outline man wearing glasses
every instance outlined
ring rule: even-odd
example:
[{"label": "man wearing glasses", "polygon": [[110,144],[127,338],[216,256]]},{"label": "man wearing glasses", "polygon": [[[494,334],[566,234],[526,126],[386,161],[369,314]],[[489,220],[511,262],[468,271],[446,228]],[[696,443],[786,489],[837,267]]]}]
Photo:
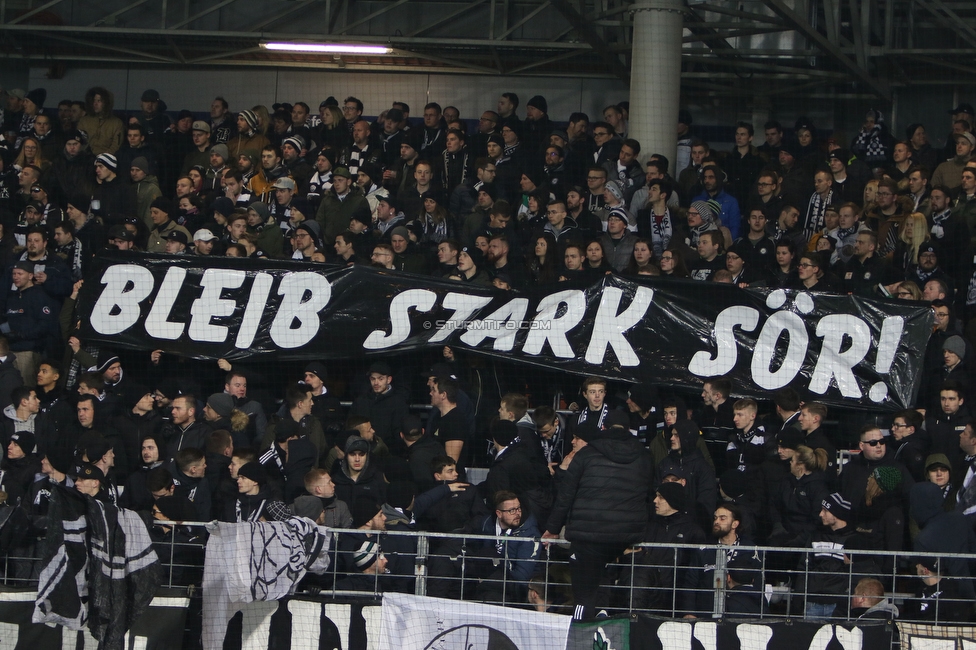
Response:
[{"label": "man wearing glasses", "polygon": [[596,122],[593,127],[593,137],[595,145],[595,149],[592,155],[594,163],[599,166],[603,166],[607,163],[615,164],[618,159],[622,141],[616,134],[612,126],[605,122]]},{"label": "man wearing glasses", "polygon": [[891,432],[893,440],[887,446],[893,450],[893,458],[904,465],[916,483],[926,481],[925,462],[930,450],[930,445],[928,439],[922,435],[915,435],[922,430],[923,422],[922,415],[917,410],[907,409],[896,414],[891,425]]},{"label": "man wearing glasses", "polygon": [[907,499],[908,491],[914,483],[908,471],[902,463],[894,459],[894,452],[888,453],[888,438],[874,423],[862,426],[858,445],[860,453],[852,458],[844,467],[840,475],[840,494],[850,501],[855,513],[864,505],[868,478],[879,466],[891,467],[901,472],[901,479],[895,492],[900,493]]},{"label": "man wearing glasses", "polygon": [[343,103],[342,111],[349,134],[352,135],[353,126],[362,116],[364,108],[362,101],[354,97],[350,96],[345,99]]},{"label": "man wearing glasses", "polygon": [[528,582],[533,576],[541,546],[532,539],[539,537],[540,533],[535,517],[522,509],[520,500],[514,492],[501,490],[493,495],[494,514],[485,516],[471,532],[499,537],[530,538],[517,542],[500,539],[468,540],[468,558],[465,564],[466,576],[477,580],[473,595],[476,599],[491,603],[520,603],[526,600],[528,593]]},{"label": "man wearing glasses", "polygon": [[889,179],[882,179],[879,183],[876,195],[876,204],[874,208],[867,212],[865,221],[879,234],[879,243],[878,254],[883,256],[894,250],[895,243],[898,235],[898,226],[905,213],[902,203],[897,197],[898,187],[896,183]]}]

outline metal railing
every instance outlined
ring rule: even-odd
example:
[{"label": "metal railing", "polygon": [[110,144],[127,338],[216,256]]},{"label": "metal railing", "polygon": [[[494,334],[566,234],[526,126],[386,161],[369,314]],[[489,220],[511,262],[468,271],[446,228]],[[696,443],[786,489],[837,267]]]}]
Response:
[{"label": "metal railing", "polygon": [[[860,579],[871,578],[881,581],[887,598],[902,610],[898,620],[920,620],[934,622],[969,622],[973,601],[969,566],[976,566],[976,555],[930,554],[825,548],[802,548],[642,543],[633,547],[608,567],[608,579],[601,600],[608,614],[645,613],[674,617],[720,618],[743,615],[729,609],[730,595],[760,604],[762,618],[823,618],[824,605],[835,604],[834,619],[855,620],[860,612],[850,610],[851,598]],[[384,531],[372,534],[387,563],[385,572],[354,570],[350,552],[339,550],[341,535],[364,535],[364,530],[329,529],[331,562],[325,575],[308,575],[299,586],[299,592],[335,598],[379,598],[384,591],[397,591],[563,613],[571,613],[570,546],[567,541],[454,533]],[[155,522],[154,545],[164,567],[164,587],[200,586],[202,579],[206,535],[203,522]],[[39,544],[12,549],[2,560],[4,585],[13,587],[35,586],[40,563]],[[916,574],[916,562],[923,557],[937,558],[943,574],[939,600],[919,601],[913,597],[923,584]],[[756,558],[749,576],[755,590],[730,589],[728,560],[732,553]]]}]

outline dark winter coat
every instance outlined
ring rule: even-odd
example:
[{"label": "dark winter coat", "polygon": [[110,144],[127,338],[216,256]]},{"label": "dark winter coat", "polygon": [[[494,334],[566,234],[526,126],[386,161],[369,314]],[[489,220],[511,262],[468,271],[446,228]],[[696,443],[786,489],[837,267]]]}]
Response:
[{"label": "dark winter coat", "polygon": [[557,534],[566,525],[565,537],[570,541],[631,544],[642,540],[648,521],[647,507],[651,485],[651,461],[646,449],[627,431],[608,430],[592,440],[575,455],[559,485],[558,493],[546,529]]}]

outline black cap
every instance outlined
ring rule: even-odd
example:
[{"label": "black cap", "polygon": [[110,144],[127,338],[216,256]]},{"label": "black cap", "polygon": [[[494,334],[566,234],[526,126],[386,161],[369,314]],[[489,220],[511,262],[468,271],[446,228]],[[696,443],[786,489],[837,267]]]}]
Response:
[{"label": "black cap", "polygon": [[802,431],[792,428],[787,428],[779,433],[777,437],[777,445],[786,449],[796,450],[804,441],[804,435]]},{"label": "black cap", "polygon": [[688,125],[688,126],[692,125],[693,121],[691,114],[688,110],[684,109],[680,109],[678,117],[678,123]]},{"label": "black cap", "polygon": [[174,230],[166,236],[166,240],[174,241],[178,241],[184,244],[188,244],[188,239],[185,233],[178,230]]},{"label": "black cap", "polygon": [[387,363],[381,361],[377,361],[372,363],[369,367],[367,374],[377,373],[388,376],[392,376],[392,371],[390,367]]},{"label": "black cap", "polygon": [[967,103],[960,103],[956,108],[947,112],[951,115],[959,113],[963,113],[976,116],[976,112],[971,104]]},{"label": "black cap", "polygon": [[118,239],[124,241],[134,241],[134,234],[122,225],[117,225],[110,228],[108,234],[108,239],[111,240]]},{"label": "black cap", "polygon": [[76,479],[92,479],[102,481],[105,479],[104,474],[101,469],[91,463],[85,462],[81,462],[75,469],[73,473]]}]

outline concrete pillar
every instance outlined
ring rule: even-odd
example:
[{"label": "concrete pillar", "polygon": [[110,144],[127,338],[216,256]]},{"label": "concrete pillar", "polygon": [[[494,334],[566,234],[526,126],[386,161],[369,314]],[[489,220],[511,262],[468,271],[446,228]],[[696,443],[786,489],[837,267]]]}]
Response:
[{"label": "concrete pillar", "polygon": [[668,157],[673,172],[676,160],[677,126],[680,98],[681,51],[683,20],[683,3],[678,0],[638,0],[631,8],[634,21],[633,29],[629,123],[629,136],[641,142],[641,162],[645,161],[653,153],[659,153]]}]

